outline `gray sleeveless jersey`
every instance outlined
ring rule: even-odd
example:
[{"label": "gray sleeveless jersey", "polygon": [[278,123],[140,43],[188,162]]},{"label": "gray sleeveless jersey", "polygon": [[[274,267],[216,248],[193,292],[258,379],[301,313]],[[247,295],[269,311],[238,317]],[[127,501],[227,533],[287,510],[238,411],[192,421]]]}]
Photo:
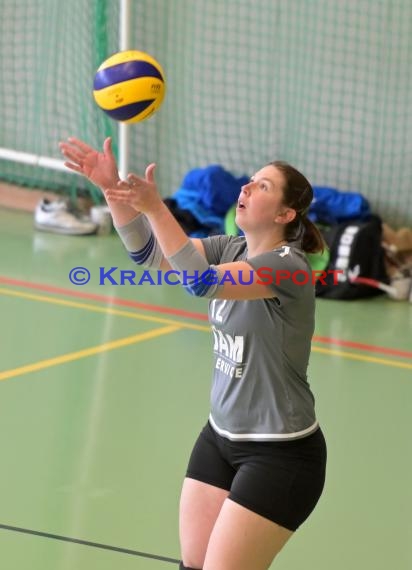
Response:
[{"label": "gray sleeveless jersey", "polygon": [[[314,326],[315,297],[310,268],[305,256],[296,243],[247,259],[246,240],[242,237],[214,236],[202,240],[209,263],[217,265],[234,261],[247,261],[259,274],[265,283],[272,279],[274,298],[242,301],[214,299],[209,303],[209,317],[213,334],[214,368],[211,398],[210,422],[218,433],[232,440],[257,440],[264,441],[297,439],[308,435],[316,430],[318,425],[315,415],[314,400],[307,378],[307,369]],[[250,274],[242,275],[243,282],[247,283]],[[309,274],[307,285],[300,284]],[[288,274],[280,271],[289,272],[290,278],[280,279]]]}]

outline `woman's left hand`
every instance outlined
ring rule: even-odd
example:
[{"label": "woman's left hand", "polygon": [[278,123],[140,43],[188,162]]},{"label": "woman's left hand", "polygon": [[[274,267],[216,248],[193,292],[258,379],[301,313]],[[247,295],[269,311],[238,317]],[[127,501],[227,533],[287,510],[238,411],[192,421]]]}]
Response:
[{"label": "woman's left hand", "polygon": [[127,181],[120,181],[117,188],[110,188],[105,191],[105,195],[108,200],[117,202],[129,205],[137,211],[147,214],[153,212],[162,204],[162,200],[158,192],[154,177],[154,172],[157,164],[152,163],[146,169],[145,174],[145,178],[140,177],[135,174],[131,173],[127,176]]}]

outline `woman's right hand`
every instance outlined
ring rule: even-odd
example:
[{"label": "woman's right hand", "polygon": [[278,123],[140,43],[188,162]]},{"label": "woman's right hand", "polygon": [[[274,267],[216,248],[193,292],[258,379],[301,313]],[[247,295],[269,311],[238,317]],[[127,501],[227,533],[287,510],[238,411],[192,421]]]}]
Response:
[{"label": "woman's right hand", "polygon": [[77,138],[71,137],[65,142],[60,142],[59,147],[62,153],[67,160],[65,166],[88,178],[91,182],[103,190],[107,188],[112,188],[116,186],[120,180],[117,165],[112,150],[110,137],[106,138],[103,145],[103,152],[99,152]]}]

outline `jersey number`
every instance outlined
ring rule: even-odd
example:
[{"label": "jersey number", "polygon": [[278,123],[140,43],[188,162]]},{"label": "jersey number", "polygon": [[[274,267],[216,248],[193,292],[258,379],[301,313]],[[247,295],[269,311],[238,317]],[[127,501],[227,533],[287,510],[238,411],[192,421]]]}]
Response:
[{"label": "jersey number", "polygon": [[[214,299],[211,304],[211,309],[212,319],[218,321],[216,322],[222,323],[223,321],[223,317],[222,313],[225,306],[227,302],[227,300],[222,300]],[[217,302],[219,302],[219,306],[218,307],[216,311],[216,306]]]}]

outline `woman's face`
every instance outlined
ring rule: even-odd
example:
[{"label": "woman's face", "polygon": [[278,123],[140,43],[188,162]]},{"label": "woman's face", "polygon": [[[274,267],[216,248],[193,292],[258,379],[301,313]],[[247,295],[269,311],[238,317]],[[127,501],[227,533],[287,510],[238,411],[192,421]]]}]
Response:
[{"label": "woman's face", "polygon": [[279,214],[286,209],[282,204],[283,200],[283,196],[284,174],[272,164],[264,167],[252,176],[250,182],[243,186],[240,193],[236,210],[236,224],[244,231],[255,229],[263,230],[268,227],[273,229],[275,221]]}]

